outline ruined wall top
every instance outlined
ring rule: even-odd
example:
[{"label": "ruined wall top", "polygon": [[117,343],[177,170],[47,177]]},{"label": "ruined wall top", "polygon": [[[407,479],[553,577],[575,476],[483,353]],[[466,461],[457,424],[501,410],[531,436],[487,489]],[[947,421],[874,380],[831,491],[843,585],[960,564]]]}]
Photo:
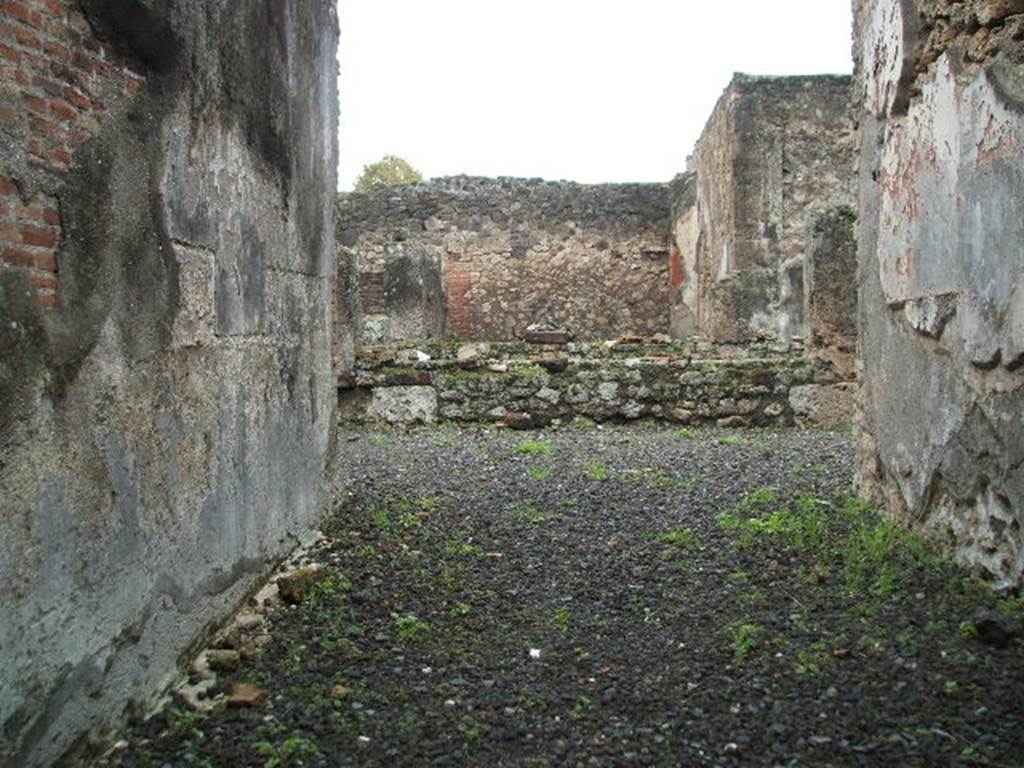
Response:
[{"label": "ruined wall top", "polygon": [[343,193],[339,196],[342,244],[354,245],[353,236],[360,230],[365,231],[389,222],[404,224],[423,222],[442,215],[454,216],[460,228],[472,228],[471,216],[491,216],[496,224],[503,225],[516,222],[561,225],[571,222],[581,225],[606,225],[631,214],[645,221],[667,217],[669,184],[657,183],[583,184],[569,181],[547,181],[539,178],[489,177],[457,175],[365,193]]},{"label": "ruined wall top", "polygon": [[843,209],[851,220],[856,207],[855,178],[856,137],[852,105],[852,77],[845,75],[768,77],[736,74],[722,95],[697,144],[691,162],[696,180],[683,176],[677,181],[673,215],[675,285],[673,333],[683,336],[696,332],[720,339],[737,340],[767,334],[785,338],[809,336],[806,300],[810,293],[808,261],[820,219]]}]

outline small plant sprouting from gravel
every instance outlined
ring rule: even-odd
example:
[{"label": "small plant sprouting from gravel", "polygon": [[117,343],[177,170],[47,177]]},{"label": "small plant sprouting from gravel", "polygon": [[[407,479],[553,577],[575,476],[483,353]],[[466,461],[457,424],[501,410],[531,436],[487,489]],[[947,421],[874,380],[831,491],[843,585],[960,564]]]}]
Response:
[{"label": "small plant sprouting from gravel", "polygon": [[686,491],[693,490],[697,486],[699,478],[697,475],[692,475],[688,477],[677,481],[676,486],[679,490]]},{"label": "small plant sprouting from gravel", "polygon": [[528,477],[534,480],[542,480],[549,479],[552,475],[552,469],[545,467],[532,467],[527,470]]},{"label": "small plant sprouting from gravel", "polygon": [[738,506],[724,511],[717,516],[717,522],[725,532],[741,532],[738,544],[741,548],[749,548],[759,540],[774,538],[781,540],[794,549],[802,550],[820,547],[823,541],[828,518],[827,512],[832,506],[831,502],[818,498],[811,494],[797,492],[784,501],[780,501],[779,493],[771,488],[760,488],[745,494]]},{"label": "small plant sprouting from gravel", "polygon": [[520,454],[536,456],[552,456],[554,453],[554,449],[548,442],[537,440],[528,440],[520,443],[515,446],[515,452]]},{"label": "small plant sprouting from gravel", "polygon": [[644,470],[638,469],[628,469],[620,472],[618,476],[619,480],[623,482],[639,483],[643,481],[646,474]]},{"label": "small plant sprouting from gravel", "polygon": [[736,446],[745,445],[749,442],[747,439],[739,435],[725,435],[717,438],[717,444],[725,446]]},{"label": "small plant sprouting from gravel", "polygon": [[477,545],[466,541],[453,540],[444,545],[443,554],[456,557],[473,558],[480,556],[482,552],[481,548]]},{"label": "small plant sprouting from gravel", "polygon": [[649,488],[660,491],[670,489],[677,486],[677,481],[668,472],[657,472],[652,478],[649,483]]},{"label": "small plant sprouting from gravel", "polygon": [[395,632],[397,639],[404,641],[417,639],[430,632],[430,625],[412,613],[390,613],[395,626]]},{"label": "small plant sprouting from gravel", "polygon": [[680,549],[686,549],[696,545],[697,539],[693,532],[685,528],[679,528],[661,533],[657,538],[660,543],[667,544]]},{"label": "small plant sprouting from gravel", "polygon": [[584,470],[587,477],[592,480],[600,481],[607,480],[610,474],[608,468],[600,462],[588,462]]},{"label": "small plant sprouting from gravel", "polygon": [[383,539],[397,540],[407,533],[422,526],[424,522],[439,506],[439,501],[433,497],[421,497],[416,499],[403,498],[390,504],[379,504],[370,508],[369,513],[371,520]]},{"label": "small plant sprouting from gravel", "polygon": [[519,505],[514,505],[513,511],[518,517],[527,522],[532,523],[536,523],[543,522],[547,517],[546,513],[542,510],[529,506],[524,507]]},{"label": "small plant sprouting from gravel", "polygon": [[764,628],[756,624],[748,623],[743,623],[733,627],[732,632],[732,644],[734,655],[737,659],[743,659],[753,650],[759,645],[760,639],[764,632]]},{"label": "small plant sprouting from gravel", "polygon": [[567,633],[569,629],[572,616],[570,608],[566,606],[560,606],[555,612],[553,622],[556,629],[563,634]]},{"label": "small plant sprouting from gravel", "polygon": [[813,644],[810,650],[800,650],[797,654],[796,674],[800,676],[812,676],[820,674],[823,670],[835,657],[829,652],[826,644],[820,641]]},{"label": "small plant sprouting from gravel", "polygon": [[255,752],[267,760],[263,764],[263,768],[285,768],[298,767],[307,765],[306,759],[314,757],[320,754],[320,748],[316,742],[306,737],[296,735],[288,738],[279,744],[263,741],[253,743],[252,747]]},{"label": "small plant sprouting from gravel", "polygon": [[338,571],[319,581],[311,587],[306,599],[311,606],[335,603],[351,590],[351,584],[344,574]]},{"label": "small plant sprouting from gravel", "polygon": [[697,429],[688,427],[686,428],[678,429],[673,434],[674,437],[685,440],[692,440],[697,438],[699,434]]}]

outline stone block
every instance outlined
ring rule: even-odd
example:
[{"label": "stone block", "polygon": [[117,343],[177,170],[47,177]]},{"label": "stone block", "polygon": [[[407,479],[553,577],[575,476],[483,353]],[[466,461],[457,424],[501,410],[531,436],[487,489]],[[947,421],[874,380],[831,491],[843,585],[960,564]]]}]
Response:
[{"label": "stone block", "polygon": [[529,331],[524,334],[524,339],[527,343],[536,344],[551,344],[560,345],[567,344],[572,338],[568,332],[562,331]]},{"label": "stone block", "polygon": [[976,7],[975,12],[978,23],[984,26],[988,26],[1000,22],[1008,16],[1015,14],[1024,14],[1024,0],[982,0]]},{"label": "stone block", "polygon": [[438,406],[437,392],[433,386],[400,386],[376,388],[373,392],[372,399],[367,410],[367,418],[392,423],[432,423],[437,420]]}]

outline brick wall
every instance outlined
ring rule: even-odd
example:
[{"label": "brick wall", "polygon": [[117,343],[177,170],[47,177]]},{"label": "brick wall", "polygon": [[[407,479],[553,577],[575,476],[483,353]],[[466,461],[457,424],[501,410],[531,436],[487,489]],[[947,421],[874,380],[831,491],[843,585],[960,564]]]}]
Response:
[{"label": "brick wall", "polygon": [[473,285],[473,275],[465,269],[463,265],[455,262],[447,262],[444,271],[444,282],[446,290],[446,317],[448,333],[458,338],[469,338],[473,332],[473,313],[470,295]]},{"label": "brick wall", "polygon": [[99,119],[119,97],[140,91],[144,82],[141,76],[124,66],[107,46],[96,40],[86,19],[72,3],[61,0],[0,0],[0,136],[4,150],[0,162],[0,269],[21,271],[37,289],[41,303],[49,307],[56,306],[60,266],[59,251],[63,234],[58,200],[48,192],[74,164],[75,150],[99,131]]}]

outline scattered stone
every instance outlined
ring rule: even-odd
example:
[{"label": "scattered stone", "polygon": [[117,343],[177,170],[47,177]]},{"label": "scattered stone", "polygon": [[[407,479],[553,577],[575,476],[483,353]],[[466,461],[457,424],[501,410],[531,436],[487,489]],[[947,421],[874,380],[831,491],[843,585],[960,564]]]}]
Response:
[{"label": "scattered stone", "polygon": [[327,576],[326,570],[318,567],[306,567],[282,576],[277,581],[278,587],[281,597],[287,604],[296,605],[302,602],[313,587]]},{"label": "scattered stone", "polygon": [[431,356],[418,349],[406,349],[398,352],[395,356],[395,362],[402,364],[412,364],[430,362]]},{"label": "scattered stone", "polygon": [[523,430],[532,429],[535,425],[533,418],[529,413],[518,412],[520,413],[510,413],[505,416],[503,423],[512,429]]},{"label": "scattered stone", "polygon": [[228,685],[226,701],[229,708],[253,708],[261,706],[266,700],[268,696],[267,692],[250,684],[242,682],[233,682]]},{"label": "scattered stone", "polygon": [[332,687],[330,695],[332,699],[338,700],[347,698],[351,693],[351,689],[343,685],[338,684]]},{"label": "scattered stone", "polygon": [[456,359],[461,368],[472,368],[479,367],[482,363],[489,349],[488,345],[483,343],[468,343],[460,346],[456,353]]},{"label": "scattered stone", "polygon": [[242,632],[251,632],[263,626],[264,622],[264,617],[259,614],[253,613],[240,613],[235,620],[235,624]]},{"label": "scattered stone", "polygon": [[197,681],[203,681],[216,679],[216,675],[209,663],[208,656],[208,651],[204,651],[198,655],[192,664],[192,671],[194,676]]},{"label": "scattered stone", "polygon": [[747,420],[741,416],[730,416],[724,418],[718,419],[716,423],[719,428],[737,428],[747,426]]},{"label": "scattered stone", "polygon": [[210,649],[206,651],[206,659],[210,669],[214,672],[219,673],[231,672],[237,670],[240,665],[240,655],[238,651],[226,649]]}]

